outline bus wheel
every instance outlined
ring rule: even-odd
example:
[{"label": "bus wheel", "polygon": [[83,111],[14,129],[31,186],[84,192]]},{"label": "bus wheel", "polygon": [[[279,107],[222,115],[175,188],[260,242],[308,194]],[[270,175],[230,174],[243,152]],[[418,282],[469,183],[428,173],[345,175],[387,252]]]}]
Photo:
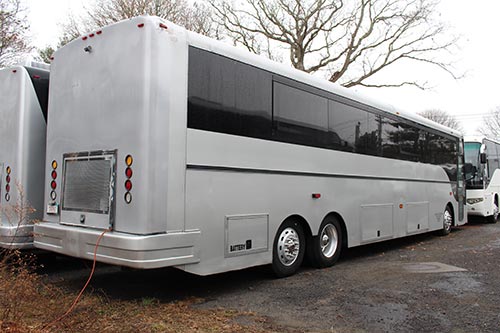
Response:
[{"label": "bus wheel", "polygon": [[451,211],[449,207],[447,206],[444,212],[443,217],[443,227],[440,231],[439,234],[442,236],[448,235],[451,231],[451,229],[453,222],[453,216]]},{"label": "bus wheel", "polygon": [[495,197],[495,200],[493,204],[493,214],[487,218],[490,223],[496,223],[498,219],[499,215],[499,209],[497,200]]},{"label": "bus wheel", "polygon": [[342,247],[342,230],[340,226],[340,222],[334,217],[326,217],[320,226],[318,235],[312,238],[312,242],[309,247],[309,259],[312,265],[319,268],[329,267],[335,264],[340,255]]},{"label": "bus wheel", "polygon": [[291,219],[287,219],[282,224],[278,230],[273,245],[273,255],[272,268],[277,277],[284,277],[292,275],[297,272],[301,265],[304,257],[306,244],[304,230],[298,221]]}]

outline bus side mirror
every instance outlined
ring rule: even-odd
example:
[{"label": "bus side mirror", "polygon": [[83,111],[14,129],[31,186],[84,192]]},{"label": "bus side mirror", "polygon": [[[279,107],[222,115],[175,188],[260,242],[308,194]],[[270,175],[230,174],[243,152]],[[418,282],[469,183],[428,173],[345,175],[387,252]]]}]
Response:
[{"label": "bus side mirror", "polygon": [[481,153],[480,156],[480,163],[482,164],[486,164],[487,162],[487,158],[486,153]]}]

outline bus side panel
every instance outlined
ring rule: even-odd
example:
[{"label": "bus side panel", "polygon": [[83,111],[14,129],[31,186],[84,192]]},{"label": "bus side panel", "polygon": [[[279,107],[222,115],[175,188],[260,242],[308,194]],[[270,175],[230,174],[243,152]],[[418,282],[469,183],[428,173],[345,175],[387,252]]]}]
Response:
[{"label": "bus side panel", "polygon": [[[443,199],[450,191],[450,184],[442,183],[411,182],[387,179],[393,169],[392,177],[396,172],[405,168],[393,168],[394,160],[361,156],[293,145],[289,145],[195,130],[188,130],[188,167],[186,175],[186,229],[201,229],[201,256],[199,264],[186,266],[185,270],[203,275],[268,263],[272,261],[272,246],[276,231],[282,222],[291,215],[299,215],[305,219],[313,234],[317,234],[323,218],[332,211],[338,213],[346,223],[349,247],[442,228],[442,216],[446,203]],[[246,217],[248,239],[241,238],[235,243],[229,243],[227,220],[233,217]],[[247,252],[245,245],[258,242],[251,237],[266,238],[267,251]],[[380,175],[367,176],[366,162],[371,160],[375,164],[381,164],[376,169]],[[255,216],[268,216],[268,230],[264,230]],[[312,199],[312,193],[321,193],[321,199]],[[439,166],[428,166],[433,170],[440,170]],[[304,156],[297,161],[296,156]]]},{"label": "bus side panel", "polygon": [[35,211],[31,217],[32,219],[41,220],[43,216],[43,203],[45,163],[46,141],[46,124],[39,101],[30,80],[26,80],[26,88],[25,105],[22,129],[21,134],[23,142],[22,151],[22,165],[24,166],[22,179],[24,180],[22,185],[24,188],[26,201]]}]

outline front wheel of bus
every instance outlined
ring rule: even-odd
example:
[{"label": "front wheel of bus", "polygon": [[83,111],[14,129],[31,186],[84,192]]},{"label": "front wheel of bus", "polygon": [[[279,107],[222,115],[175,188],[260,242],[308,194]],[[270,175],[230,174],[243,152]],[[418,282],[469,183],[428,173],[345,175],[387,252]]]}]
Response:
[{"label": "front wheel of bus", "polygon": [[326,217],[320,226],[318,235],[312,238],[312,242],[309,248],[309,258],[313,266],[320,268],[330,267],[338,260],[342,247],[342,230],[340,226],[340,222],[334,217]]},{"label": "front wheel of bus", "polygon": [[443,214],[443,227],[440,231],[439,234],[442,236],[448,235],[451,231],[451,230],[453,223],[453,215],[451,210],[450,207],[446,207],[446,208]]},{"label": "front wheel of bus", "polygon": [[495,223],[498,221],[499,215],[499,209],[497,200],[495,197],[495,200],[493,204],[493,214],[487,218],[490,223]]},{"label": "front wheel of bus", "polygon": [[284,221],[278,230],[273,245],[273,255],[272,268],[277,277],[284,277],[292,275],[298,271],[302,263],[305,252],[305,235],[302,227],[298,221],[291,219],[289,219]]}]

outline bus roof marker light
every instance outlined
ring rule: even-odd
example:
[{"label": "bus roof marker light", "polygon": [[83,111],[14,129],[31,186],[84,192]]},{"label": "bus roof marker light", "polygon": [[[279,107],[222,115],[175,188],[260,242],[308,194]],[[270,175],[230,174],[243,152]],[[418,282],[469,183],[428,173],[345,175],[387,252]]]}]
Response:
[{"label": "bus roof marker light", "polygon": [[321,194],[319,193],[313,193],[312,196],[313,199],[317,199],[321,198]]},{"label": "bus roof marker light", "polygon": [[143,28],[144,27],[144,23],[141,23],[136,26],[139,28]]},{"label": "bus roof marker light", "polygon": [[159,27],[163,29],[168,29],[168,28],[165,24],[161,23],[160,22]]},{"label": "bus roof marker light", "polygon": [[403,209],[404,205],[402,204],[400,204],[399,207],[401,209]]},{"label": "bus roof marker light", "polygon": [[55,160],[53,160],[51,164],[51,165],[53,169],[57,169],[58,165],[57,161]]},{"label": "bus roof marker light", "polygon": [[11,71],[14,73],[16,73],[18,71],[14,69],[14,70]]},{"label": "bus roof marker light", "polygon": [[6,178],[6,182],[9,183],[10,183],[10,179],[11,181],[10,175],[7,175]]},{"label": "bus roof marker light", "polygon": [[11,174],[11,170],[10,166],[7,166],[6,171],[6,172],[8,175]]},{"label": "bus roof marker light", "polygon": [[125,184],[125,188],[127,191],[131,191],[132,187],[132,182],[130,180],[126,180]]},{"label": "bus roof marker light", "polygon": [[102,34],[102,30],[100,30],[95,33],[98,35]]},{"label": "bus roof marker light", "polygon": [[10,184],[6,184],[5,188],[6,192],[10,192]]},{"label": "bus roof marker light", "polygon": [[57,187],[57,184],[53,179],[51,182],[51,187],[54,191]]},{"label": "bus roof marker light", "polygon": [[83,41],[84,39],[84,41],[88,39],[88,37],[87,36],[83,36],[82,39]]},{"label": "bus roof marker light", "polygon": [[90,36],[88,37],[92,38],[96,35],[93,33],[92,33],[88,35]]},{"label": "bus roof marker light", "polygon": [[57,173],[54,169],[51,173],[52,180],[53,178],[55,180],[57,177]]}]

